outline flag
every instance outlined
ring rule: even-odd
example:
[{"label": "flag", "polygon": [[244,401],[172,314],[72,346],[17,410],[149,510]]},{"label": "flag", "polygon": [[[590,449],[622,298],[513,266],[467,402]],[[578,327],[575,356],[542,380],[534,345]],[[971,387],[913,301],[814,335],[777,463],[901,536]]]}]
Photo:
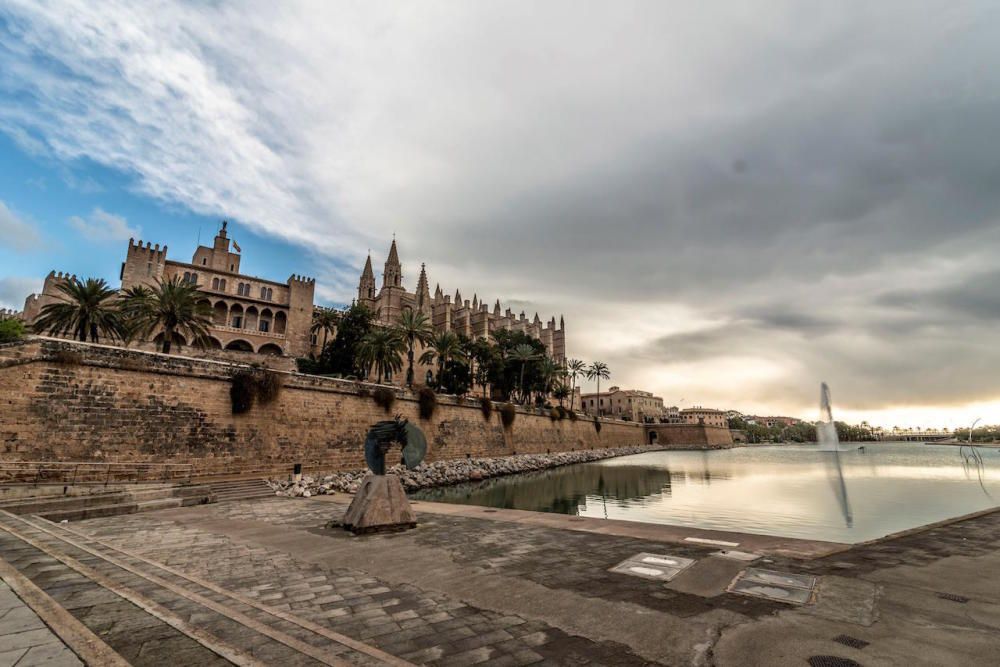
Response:
[{"label": "flag", "polygon": [[232,244],[237,253],[241,252],[241,249],[237,242],[234,240],[233,239]]}]

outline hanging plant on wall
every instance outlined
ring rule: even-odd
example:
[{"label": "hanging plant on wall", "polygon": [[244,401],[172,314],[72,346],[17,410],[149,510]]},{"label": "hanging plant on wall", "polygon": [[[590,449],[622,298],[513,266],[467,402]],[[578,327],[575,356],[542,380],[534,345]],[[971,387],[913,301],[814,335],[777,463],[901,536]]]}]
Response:
[{"label": "hanging plant on wall", "polygon": [[491,418],[493,410],[493,404],[490,399],[485,397],[480,397],[480,407],[484,420],[488,422]]},{"label": "hanging plant on wall", "polygon": [[254,372],[241,370],[233,374],[231,378],[230,396],[231,400],[233,414],[243,414],[249,412],[253,404],[256,392],[256,380]]},{"label": "hanging plant on wall", "polygon": [[428,387],[422,387],[418,393],[419,412],[421,419],[430,420],[437,408],[437,401],[435,392]]},{"label": "hanging plant on wall", "polygon": [[595,431],[600,434],[602,427],[602,423],[595,416],[594,425]]},{"label": "hanging plant on wall", "polygon": [[279,397],[283,384],[283,376],[267,368],[251,370],[239,370],[232,375],[230,393],[233,414],[244,414],[251,409],[255,401],[263,405],[269,404]]},{"label": "hanging plant on wall", "polygon": [[513,424],[517,415],[515,407],[511,403],[502,404],[499,409],[501,421],[504,428],[509,429]]},{"label": "hanging plant on wall", "polygon": [[372,393],[372,397],[376,405],[383,408],[387,413],[391,410],[396,398],[395,392],[385,387],[377,387]]}]

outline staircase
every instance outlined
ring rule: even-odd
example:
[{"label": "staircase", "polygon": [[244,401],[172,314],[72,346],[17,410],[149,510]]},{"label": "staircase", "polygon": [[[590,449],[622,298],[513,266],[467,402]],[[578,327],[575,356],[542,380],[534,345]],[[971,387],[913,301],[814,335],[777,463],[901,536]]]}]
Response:
[{"label": "staircase", "polygon": [[150,485],[120,490],[81,495],[59,496],[39,496],[0,503],[0,508],[16,515],[37,515],[54,522],[73,521],[209,503],[214,501],[211,488],[206,485]]},{"label": "staircase", "polygon": [[250,478],[225,481],[211,482],[208,485],[216,502],[243,500],[273,497],[275,493],[262,478]]}]

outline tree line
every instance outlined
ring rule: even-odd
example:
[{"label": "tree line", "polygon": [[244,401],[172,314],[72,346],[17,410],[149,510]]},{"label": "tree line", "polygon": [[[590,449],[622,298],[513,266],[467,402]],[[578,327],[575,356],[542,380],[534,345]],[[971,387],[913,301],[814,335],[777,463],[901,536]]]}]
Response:
[{"label": "tree line", "polygon": [[[610,379],[610,369],[600,361],[589,364],[573,359],[562,365],[552,359],[541,341],[523,332],[502,329],[491,332],[489,339],[473,338],[451,331],[435,331],[430,318],[424,313],[407,309],[389,326],[376,322],[376,314],[363,304],[355,304],[344,311],[316,310],[311,331],[322,338],[321,351],[317,357],[298,359],[299,370],[306,373],[368,379],[380,383],[405,370],[405,385],[425,384],[447,394],[465,395],[478,385],[483,396],[528,405],[543,405],[550,395],[563,405],[568,397],[572,410],[577,380],[582,376],[599,381]],[[426,378],[415,378],[416,361],[433,367]],[[423,350],[418,360],[417,349]]]}]

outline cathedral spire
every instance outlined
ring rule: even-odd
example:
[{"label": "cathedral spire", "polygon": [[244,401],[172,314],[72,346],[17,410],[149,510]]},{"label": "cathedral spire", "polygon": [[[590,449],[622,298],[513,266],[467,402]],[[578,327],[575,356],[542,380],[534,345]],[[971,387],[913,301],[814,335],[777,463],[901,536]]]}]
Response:
[{"label": "cathedral spire", "polygon": [[375,298],[375,290],[376,284],[372,266],[370,253],[369,253],[359,282],[358,295],[358,301],[369,300]]},{"label": "cathedral spire", "polygon": [[460,307],[462,301],[461,297],[460,290],[457,289],[455,294],[454,301],[456,305],[456,307]]},{"label": "cathedral spire", "polygon": [[428,282],[426,273],[425,264],[422,263],[416,291],[418,310],[424,311],[429,307],[431,302]]},{"label": "cathedral spire", "polygon": [[472,303],[472,309],[478,311],[479,309],[479,303],[478,298],[476,293],[474,293],[474,297]]},{"label": "cathedral spire", "polygon": [[401,265],[399,260],[395,238],[393,238],[388,257],[386,261],[383,276],[383,287],[401,287]]},{"label": "cathedral spire", "polygon": [[498,298],[495,304],[493,313],[495,316],[500,317],[501,315],[501,307],[499,299]]}]

